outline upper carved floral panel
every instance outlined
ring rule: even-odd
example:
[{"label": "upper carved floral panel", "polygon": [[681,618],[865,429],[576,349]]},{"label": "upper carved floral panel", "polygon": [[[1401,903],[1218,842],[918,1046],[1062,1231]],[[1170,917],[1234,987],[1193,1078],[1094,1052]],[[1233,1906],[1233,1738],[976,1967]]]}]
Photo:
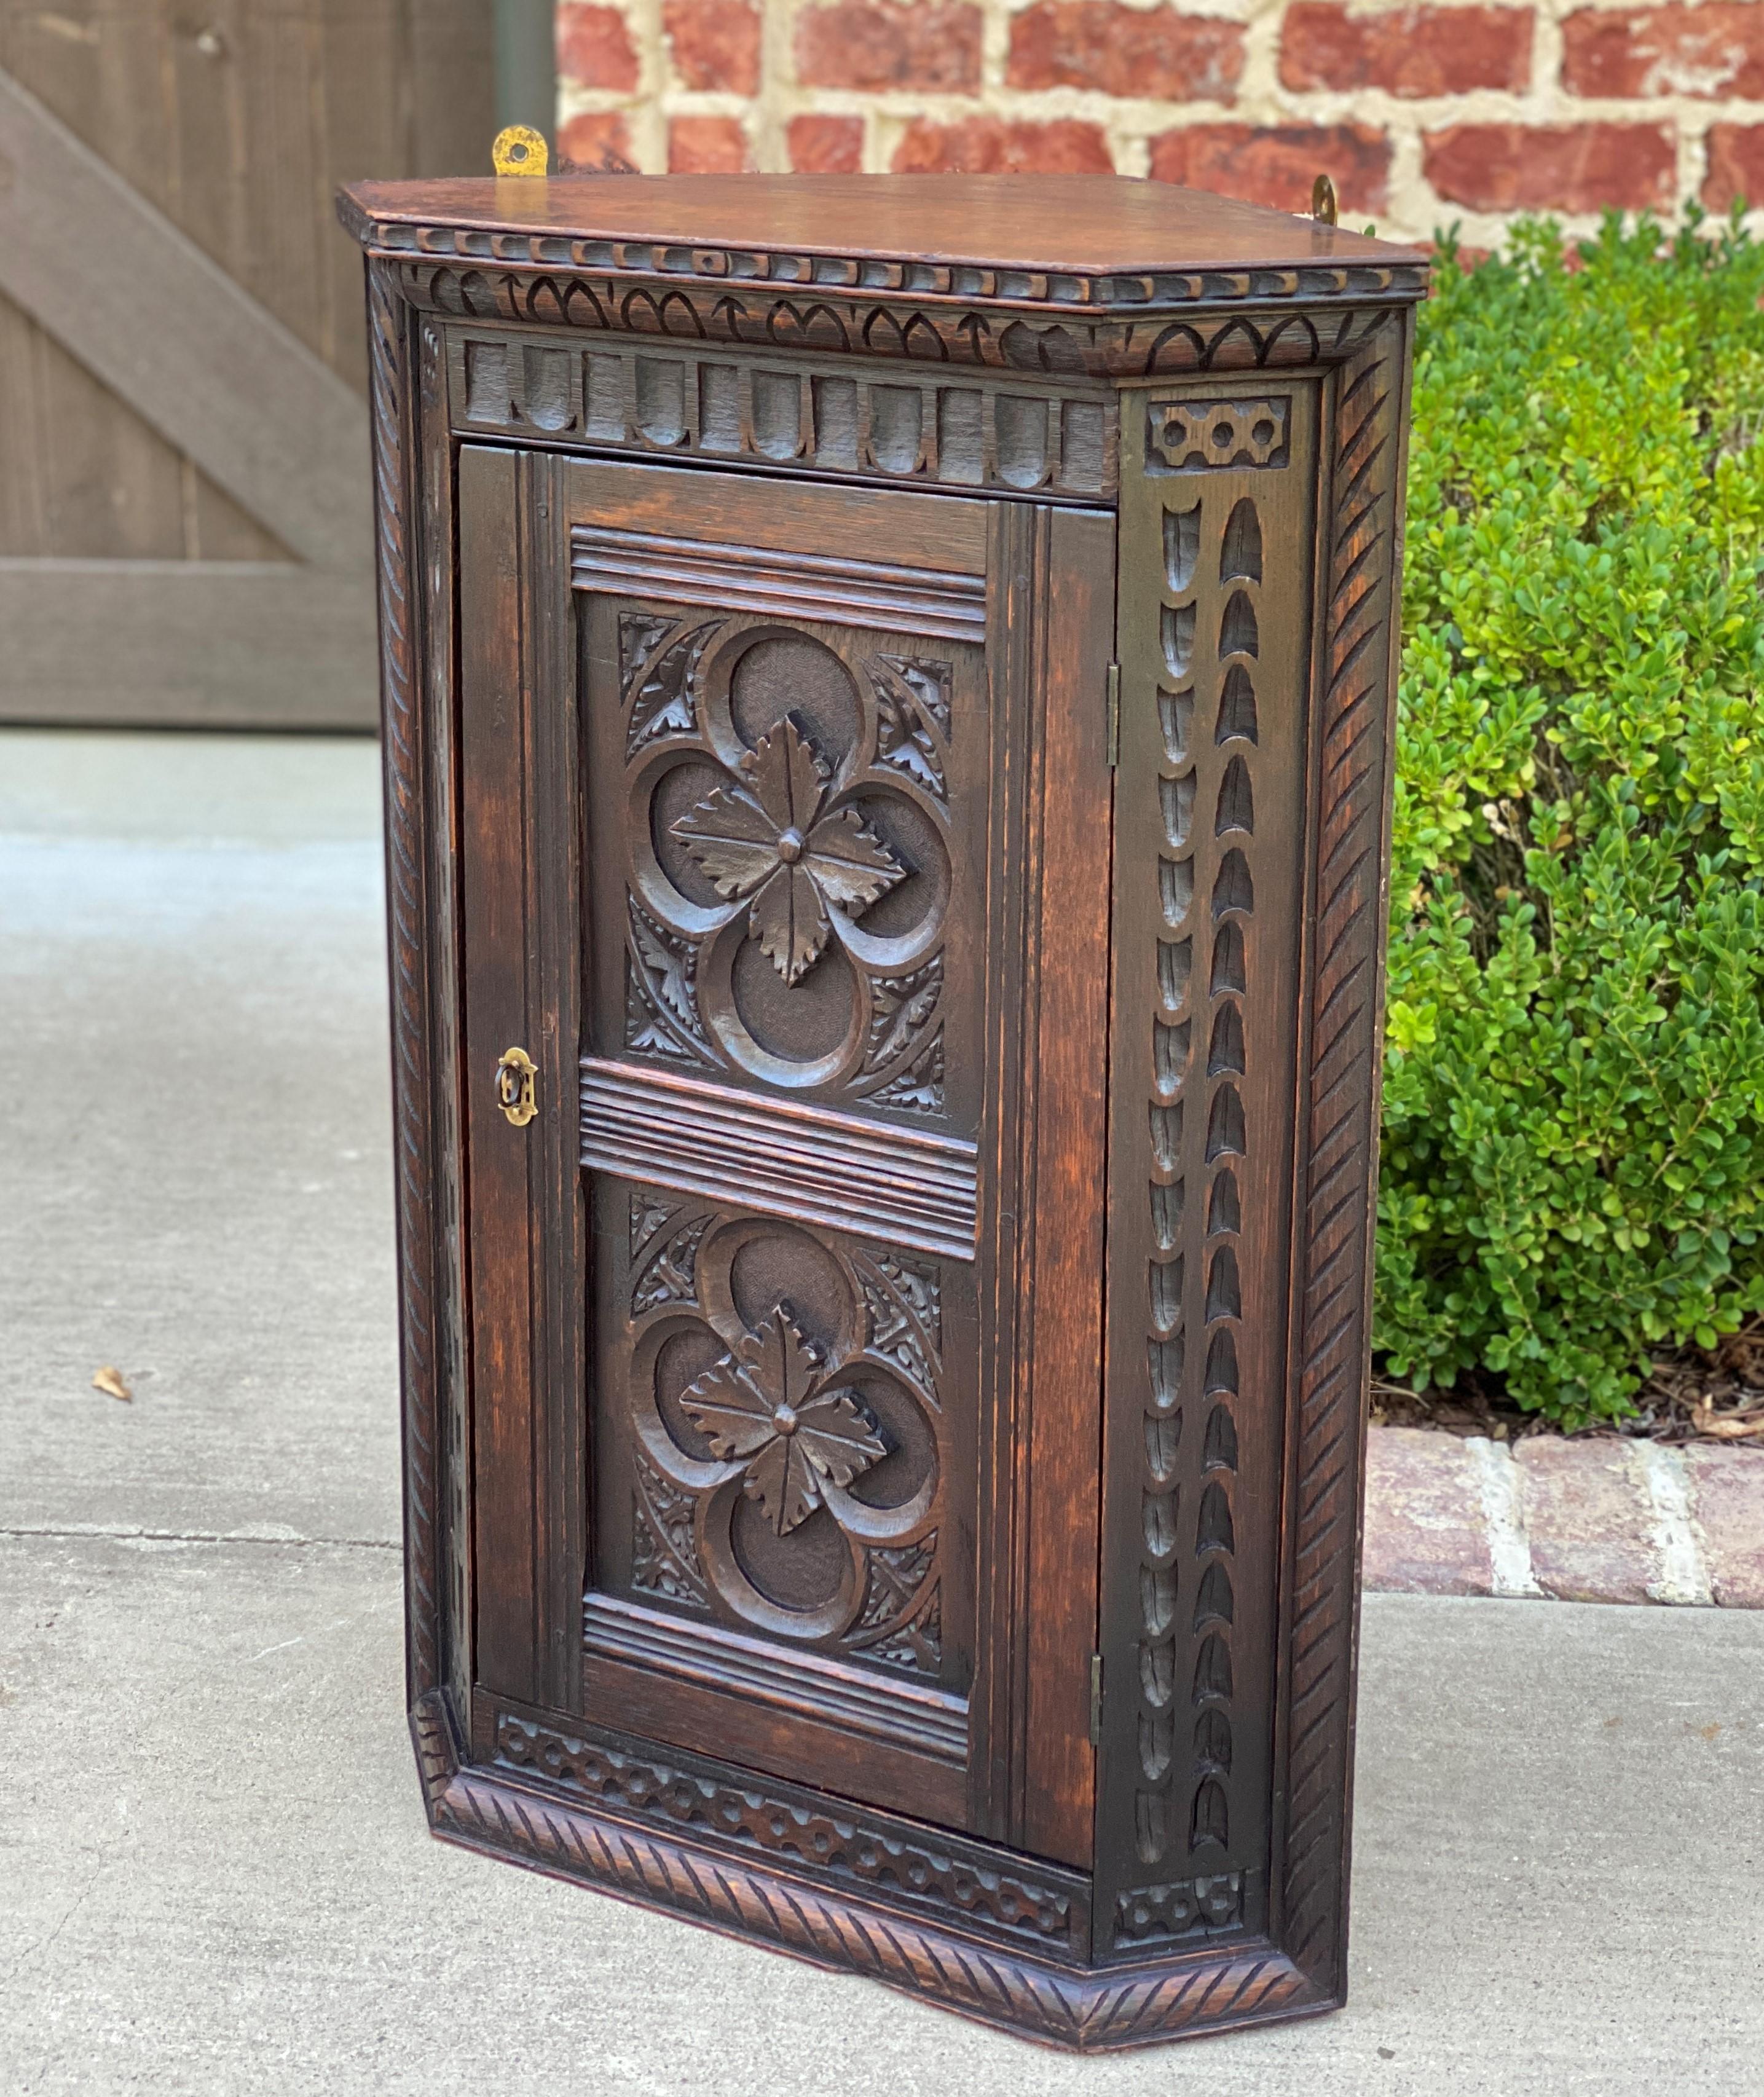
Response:
[{"label": "upper carved floral panel", "polygon": [[787,983],[795,984],[819,958],[832,934],[829,910],[840,910],[852,920],[905,877],[906,870],[850,807],[829,808],[829,775],[792,718],[788,716],[740,762],[739,782],[718,786],[670,826],[724,899],[748,901],[750,932]]},{"label": "upper carved floral panel", "polygon": [[940,658],[907,653],[861,628],[620,611],[616,635],[626,771],[626,1051],[796,1091],[928,1117],[943,1116],[946,935],[956,873],[949,843],[949,778],[959,643]]}]

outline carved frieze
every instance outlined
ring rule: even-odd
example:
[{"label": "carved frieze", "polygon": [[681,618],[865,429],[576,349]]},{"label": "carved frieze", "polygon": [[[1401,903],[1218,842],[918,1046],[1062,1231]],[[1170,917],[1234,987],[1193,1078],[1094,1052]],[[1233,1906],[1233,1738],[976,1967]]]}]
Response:
[{"label": "carved frieze", "polygon": [[689,278],[654,282],[586,271],[406,260],[395,265],[404,297],[416,309],[461,320],[584,330],[689,344],[694,342],[1069,377],[1140,378],[1168,372],[1250,370],[1332,364],[1350,358],[1425,277],[1425,265],[1320,272],[1328,288],[1299,310],[1287,304],[1310,272],[1195,273],[1136,280],[1134,296],[1101,306],[1057,302],[1014,312],[966,305],[966,294],[926,292],[921,300],[829,291],[819,296]]},{"label": "carved frieze", "polygon": [[891,1898],[916,1911],[1052,1957],[1073,1950],[1074,1922],[1083,1920],[1083,1880],[1078,1875],[1045,1872],[1037,1878],[1026,1858],[1014,1870],[957,1837],[931,1841],[908,1823],[830,1806],[812,1793],[778,1783],[739,1783],[685,1757],[668,1762],[593,1738],[575,1738],[503,1710],[494,1717],[494,1753],[497,1763],[592,1797],[610,1810],[637,1823],[698,1832],[735,1850],[762,1856],[826,1885]]},{"label": "carved frieze", "polygon": [[823,356],[713,355],[676,341],[648,349],[610,339],[528,339],[453,327],[448,333],[453,427],[462,436],[511,436],[567,448],[620,450],[759,467],[799,466],[826,475],[1096,501],[1112,494],[1117,471],[1114,397],[1085,382],[989,375],[852,371],[848,361]]}]

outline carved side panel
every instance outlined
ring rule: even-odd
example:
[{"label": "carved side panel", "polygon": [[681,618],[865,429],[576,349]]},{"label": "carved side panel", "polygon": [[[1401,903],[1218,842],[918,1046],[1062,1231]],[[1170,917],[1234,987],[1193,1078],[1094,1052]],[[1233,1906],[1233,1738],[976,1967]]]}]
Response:
[{"label": "carved side panel", "polygon": [[594,1591],[710,1619],[794,1650],[826,1653],[963,1692],[970,1668],[971,1581],[941,1543],[951,1518],[973,1495],[971,1429],[947,1404],[945,1349],[965,1355],[966,1270],[923,1256],[606,1177],[597,1180],[599,1341],[594,1437],[600,1502]]},{"label": "carved side panel", "polygon": [[601,983],[595,1052],[968,1135],[977,1123],[972,857],[965,840],[983,747],[982,650],[978,644],[794,615],[786,575],[782,601],[773,613],[716,613],[594,586],[583,591],[592,828],[597,838],[593,911]]},{"label": "carved side panel", "polygon": [[1114,1956],[1265,1920],[1271,1828],[1269,1749],[1290,1202],[1317,395],[1312,384],[1270,391],[1124,396],[1122,614],[1122,720],[1117,793],[1116,913],[1105,1541],[1105,1728],[1099,1810],[1099,1951]]}]

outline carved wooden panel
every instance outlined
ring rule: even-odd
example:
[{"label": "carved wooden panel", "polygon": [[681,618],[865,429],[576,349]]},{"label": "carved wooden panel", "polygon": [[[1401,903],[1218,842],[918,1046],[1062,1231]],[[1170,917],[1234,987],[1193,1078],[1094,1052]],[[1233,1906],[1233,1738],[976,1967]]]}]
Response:
[{"label": "carved wooden panel", "polygon": [[597,990],[593,1052],[973,1133],[978,1110],[974,913],[976,786],[986,757],[983,580],[894,563],[896,626],[882,627],[877,563],[861,563],[578,526],[591,826],[609,847],[597,856],[593,904]]},{"label": "carved wooden panel", "polygon": [[[972,1667],[972,1580],[939,1537],[973,1501],[972,1413],[951,1400],[971,1384],[971,1281],[958,1268],[877,1244],[606,1178],[597,1183],[600,1328],[595,1381],[598,1507],[596,1587],[874,1667],[902,1670],[965,1693]],[[945,1387],[945,1348],[954,1349],[952,1380]]]},{"label": "carved wooden panel", "polygon": [[1307,706],[1315,523],[1315,387],[1296,383],[1263,394],[1127,395],[1123,517],[1137,557],[1122,578],[1123,692],[1117,809],[1114,1101],[1105,1517],[1105,1723],[1099,1806],[1110,1882],[1098,1919],[1114,1954],[1258,1921],[1265,1911],[1270,1841],[1268,1731],[1277,1571],[1275,1519],[1282,1438]]},{"label": "carved wooden panel", "polygon": [[976,374],[932,377],[884,366],[853,370],[849,357],[711,354],[680,342],[641,349],[611,335],[584,346],[580,338],[517,336],[456,327],[449,330],[449,384],[455,428],[463,436],[512,437],[566,447],[693,456],[716,463],[752,466],[801,466],[821,474],[1096,500],[1113,494],[1116,475],[1114,396],[1094,383],[1008,381]]},{"label": "carved wooden panel", "polygon": [[[773,486],[724,474],[580,462],[543,525],[572,583],[583,856],[584,1024],[575,1097],[591,1219],[589,1431],[593,1482],[580,1653],[582,1709],[679,1747],[712,1736],[748,1764],[1073,1861],[1092,1845],[1087,1687],[1093,1633],[1104,985],[1082,962],[1105,930],[1104,703],[1113,532],[1103,517],[922,494]],[[1038,1171],[1069,1189],[1056,1214],[1022,1214]],[[1061,626],[1045,584],[1060,550],[1070,571]],[[1040,1567],[1053,1587],[1031,1619],[1014,1602]],[[1000,758],[1026,740],[1035,763]]]}]

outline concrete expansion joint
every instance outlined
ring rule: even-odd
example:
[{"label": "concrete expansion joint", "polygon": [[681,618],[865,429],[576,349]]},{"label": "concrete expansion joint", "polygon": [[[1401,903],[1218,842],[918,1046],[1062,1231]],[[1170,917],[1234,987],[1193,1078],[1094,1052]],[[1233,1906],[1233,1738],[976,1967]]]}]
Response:
[{"label": "concrete expansion joint", "polygon": [[280,1548],[338,1549],[398,1552],[403,1547],[396,1541],[377,1539],[317,1537],[271,1528],[210,1532],[155,1529],[142,1526],[78,1524],[58,1526],[0,1525],[0,1537],[228,1545],[247,1544]]}]

